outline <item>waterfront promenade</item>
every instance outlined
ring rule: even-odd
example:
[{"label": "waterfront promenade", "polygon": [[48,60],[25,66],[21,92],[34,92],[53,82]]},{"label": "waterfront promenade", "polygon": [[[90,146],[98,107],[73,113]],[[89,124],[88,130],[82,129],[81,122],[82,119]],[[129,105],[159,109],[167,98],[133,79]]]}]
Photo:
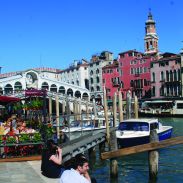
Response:
[{"label": "waterfront promenade", "polygon": [[26,162],[4,162],[0,163],[0,182],[9,183],[34,183],[32,182],[39,183],[58,183],[59,181],[59,179],[51,179],[46,177],[42,175],[40,169],[41,165],[41,161],[28,161]]}]

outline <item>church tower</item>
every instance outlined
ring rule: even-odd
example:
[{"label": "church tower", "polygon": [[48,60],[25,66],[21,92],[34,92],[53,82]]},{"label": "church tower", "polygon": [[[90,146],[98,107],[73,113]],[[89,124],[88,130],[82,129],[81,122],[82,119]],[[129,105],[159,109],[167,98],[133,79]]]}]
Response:
[{"label": "church tower", "polygon": [[149,11],[148,19],[145,23],[145,34],[146,34],[144,39],[145,41],[145,54],[151,54],[156,55],[158,52],[158,37],[156,33],[155,21],[153,19],[151,12]]}]

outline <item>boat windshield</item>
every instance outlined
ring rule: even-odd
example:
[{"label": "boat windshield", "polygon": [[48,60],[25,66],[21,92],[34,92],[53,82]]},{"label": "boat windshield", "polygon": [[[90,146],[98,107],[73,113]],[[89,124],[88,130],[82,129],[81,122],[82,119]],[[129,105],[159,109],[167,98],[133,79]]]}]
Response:
[{"label": "boat windshield", "polygon": [[149,124],[145,122],[121,122],[118,128],[118,130],[124,131],[122,130],[131,131],[149,131]]}]

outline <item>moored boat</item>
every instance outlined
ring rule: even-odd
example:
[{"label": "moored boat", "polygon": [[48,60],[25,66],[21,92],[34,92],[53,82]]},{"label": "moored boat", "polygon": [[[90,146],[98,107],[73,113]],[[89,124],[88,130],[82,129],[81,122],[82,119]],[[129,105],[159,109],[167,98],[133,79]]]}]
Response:
[{"label": "moored boat", "polygon": [[[71,132],[71,133],[74,132],[88,131],[97,130],[101,130],[106,128],[105,119],[106,118],[101,117],[97,117],[94,119],[88,118],[90,119],[84,118],[86,119],[73,121],[70,124],[70,126],[66,126],[61,130],[66,133]],[[109,126],[111,126],[112,128],[113,120],[111,119],[109,119]]]},{"label": "moored boat", "polygon": [[171,137],[173,128],[172,126],[164,126],[157,120],[159,119],[128,119],[130,120],[125,120],[121,122],[120,123],[117,130],[116,129],[116,134],[118,145],[119,148],[128,147],[149,143],[150,130],[155,129],[157,130],[157,133],[159,137],[159,141],[167,139]]},{"label": "moored boat", "polygon": [[142,116],[178,116],[183,116],[183,100],[149,100],[151,101],[146,101],[142,102],[141,107],[139,109],[139,115]]}]

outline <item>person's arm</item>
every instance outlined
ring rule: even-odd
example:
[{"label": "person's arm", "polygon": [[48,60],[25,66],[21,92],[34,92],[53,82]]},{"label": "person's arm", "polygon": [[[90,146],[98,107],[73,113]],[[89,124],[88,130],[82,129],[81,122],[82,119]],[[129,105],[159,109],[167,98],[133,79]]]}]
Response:
[{"label": "person's arm", "polygon": [[49,160],[51,160],[55,163],[59,165],[63,164],[62,163],[62,149],[58,147],[57,152],[59,154],[55,155],[52,155]]}]

